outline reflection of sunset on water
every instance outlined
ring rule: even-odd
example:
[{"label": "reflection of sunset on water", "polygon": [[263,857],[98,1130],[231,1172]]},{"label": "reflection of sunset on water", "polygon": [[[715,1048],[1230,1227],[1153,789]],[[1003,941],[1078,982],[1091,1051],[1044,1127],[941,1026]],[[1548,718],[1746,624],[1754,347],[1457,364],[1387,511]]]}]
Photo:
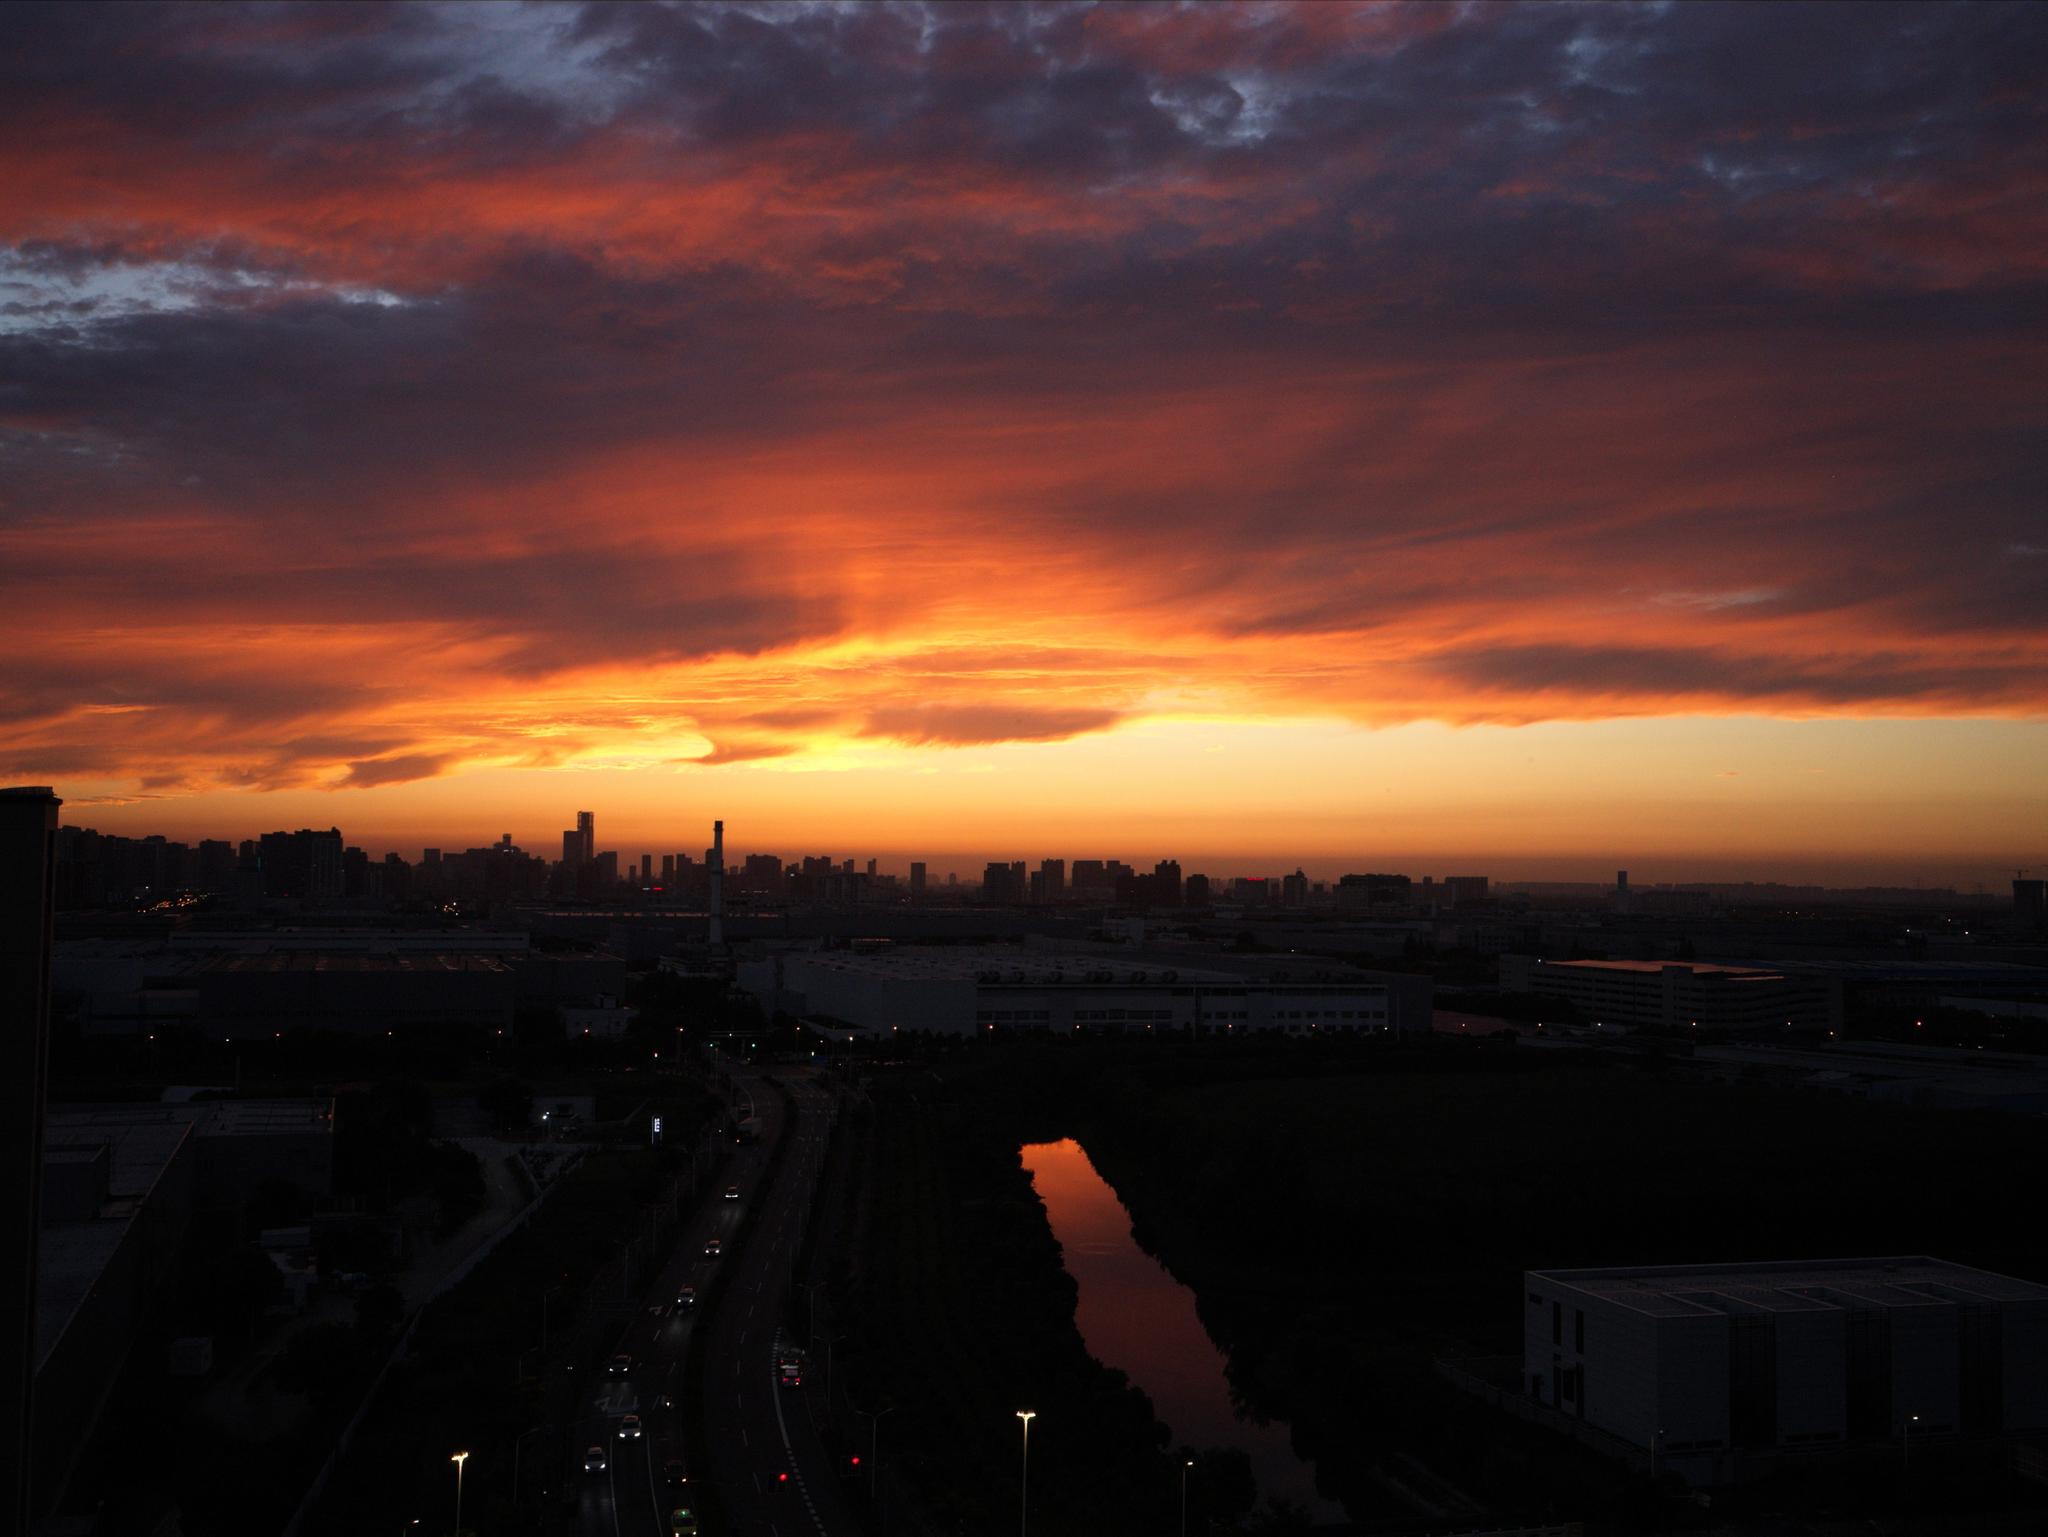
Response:
[{"label": "reflection of sunset on water", "polygon": [[1079,1291],[1075,1320],[1085,1344],[1096,1360],[1123,1372],[1151,1398],[1156,1416],[1169,1427],[1176,1443],[1197,1448],[1236,1446],[1247,1452],[1264,1497],[1285,1496],[1340,1519],[1341,1509],[1315,1495],[1313,1469],[1294,1456],[1284,1423],[1260,1425],[1238,1417],[1231,1404],[1224,1357],[1200,1323],[1193,1294],[1136,1245],[1128,1214],[1077,1141],[1025,1145],[1020,1152]]}]

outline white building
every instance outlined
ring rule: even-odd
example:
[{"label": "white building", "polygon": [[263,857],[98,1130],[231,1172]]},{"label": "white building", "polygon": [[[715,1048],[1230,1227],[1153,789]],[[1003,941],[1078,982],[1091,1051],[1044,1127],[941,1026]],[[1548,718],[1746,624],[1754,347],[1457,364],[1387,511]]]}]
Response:
[{"label": "white building", "polygon": [[896,1030],[961,1036],[994,1032],[1208,1034],[1272,1031],[1296,1035],[1430,1028],[1426,1000],[1418,1022],[1401,1017],[1389,983],[1372,980],[1275,981],[1222,970],[1116,958],[1099,952],[1063,954],[1013,948],[907,947],[875,951],[843,950],[784,953],[740,965],[738,982],[772,1008],[803,1016],[825,1016],[881,1035]]},{"label": "white building", "polygon": [[1570,1002],[1585,1019],[1635,1027],[1714,1032],[1775,1029],[1788,1024],[1823,1026],[1828,1021],[1825,989],[1764,968],[1667,961],[1550,961],[1522,955],[1503,955],[1500,966],[1501,985],[1508,991],[1546,995]]},{"label": "white building", "polygon": [[1637,1447],[1696,1483],[1726,1482],[1740,1476],[1741,1458],[1887,1437],[2048,1430],[2048,1287],[1926,1257],[1525,1272],[1524,1389],[1530,1398]]}]

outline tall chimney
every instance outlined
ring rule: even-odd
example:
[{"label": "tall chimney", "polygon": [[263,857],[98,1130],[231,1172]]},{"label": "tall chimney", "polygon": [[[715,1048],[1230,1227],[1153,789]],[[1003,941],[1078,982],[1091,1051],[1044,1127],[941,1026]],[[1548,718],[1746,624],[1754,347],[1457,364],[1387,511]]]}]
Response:
[{"label": "tall chimney", "polygon": [[723,930],[725,861],[723,849],[723,819],[714,821],[714,835],[710,876],[709,925],[709,943],[713,949],[722,949],[724,944]]}]

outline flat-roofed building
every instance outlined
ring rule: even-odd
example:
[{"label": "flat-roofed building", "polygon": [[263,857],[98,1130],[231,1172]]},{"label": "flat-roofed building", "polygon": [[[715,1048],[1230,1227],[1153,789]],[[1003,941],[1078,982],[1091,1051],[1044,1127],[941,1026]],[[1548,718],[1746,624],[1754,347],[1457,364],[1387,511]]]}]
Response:
[{"label": "flat-roofed building", "polygon": [[963,1036],[993,1031],[1068,1034],[1079,1032],[1225,1035],[1257,1031],[1362,1033],[1429,1028],[1427,1001],[1410,1021],[1404,993],[1373,977],[1283,981],[1177,963],[1121,960],[1099,952],[1072,953],[995,947],[903,947],[870,952],[840,950],[786,953],[741,965],[739,982],[771,1008],[799,1015],[823,1016],[885,1035],[893,1029]]},{"label": "flat-roofed building", "polygon": [[1695,1483],[1719,1483],[1741,1477],[1744,1460],[1899,1435],[1990,1434],[2048,1429],[2048,1286],[1922,1256],[1525,1272],[1523,1384],[1529,1398],[1654,1456]]},{"label": "flat-roofed building", "polygon": [[1638,1028],[1693,1029],[1716,1032],[1826,1026],[1829,1000],[1825,987],[1771,969],[1701,963],[1628,960],[1549,961],[1522,955],[1502,956],[1500,982],[1507,991],[1555,997],[1570,1004],[1587,1020]]}]

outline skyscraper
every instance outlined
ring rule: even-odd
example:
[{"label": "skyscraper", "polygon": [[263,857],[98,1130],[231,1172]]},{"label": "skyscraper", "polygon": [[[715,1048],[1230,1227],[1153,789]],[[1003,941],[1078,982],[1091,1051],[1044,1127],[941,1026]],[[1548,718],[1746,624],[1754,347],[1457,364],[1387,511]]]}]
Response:
[{"label": "skyscraper", "polygon": [[594,813],[590,811],[578,811],[577,816],[577,829],[581,845],[581,861],[587,864],[595,858],[594,821]]}]

